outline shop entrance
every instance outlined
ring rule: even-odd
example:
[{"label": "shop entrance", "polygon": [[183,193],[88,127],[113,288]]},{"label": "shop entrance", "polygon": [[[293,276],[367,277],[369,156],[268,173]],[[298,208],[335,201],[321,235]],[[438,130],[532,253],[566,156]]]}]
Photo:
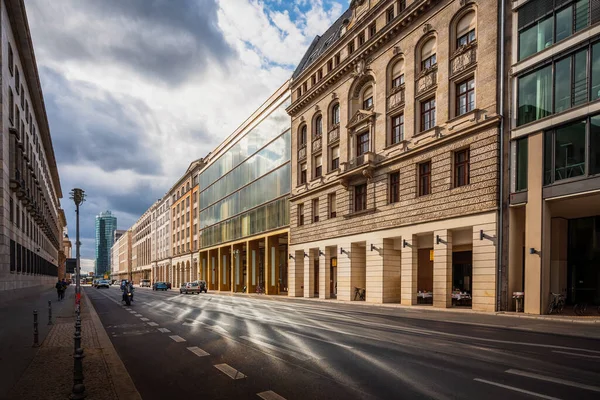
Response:
[{"label": "shop entrance", "polygon": [[583,303],[600,305],[600,216],[594,216],[585,218],[569,219],[568,224],[567,276],[567,285],[568,289],[567,298],[567,302],[571,304]]},{"label": "shop entrance", "polygon": [[453,266],[452,279],[452,301],[453,305],[471,307],[472,303],[471,299],[472,275],[472,251],[461,251],[452,253],[452,262]]},{"label": "shop entrance", "polygon": [[330,260],[330,297],[333,298],[337,298],[337,257],[332,257]]},{"label": "shop entrance", "polygon": [[313,262],[314,268],[314,297],[318,297],[319,295],[319,259],[320,258],[316,257]]}]

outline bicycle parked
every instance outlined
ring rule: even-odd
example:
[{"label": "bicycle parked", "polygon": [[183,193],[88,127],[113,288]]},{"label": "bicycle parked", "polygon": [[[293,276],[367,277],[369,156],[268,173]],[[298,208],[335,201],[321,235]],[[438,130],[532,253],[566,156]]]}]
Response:
[{"label": "bicycle parked", "polygon": [[562,294],[555,293],[551,293],[552,298],[549,305],[548,314],[553,314],[551,313],[556,312],[558,314],[562,313],[563,310],[565,305],[565,296]]}]

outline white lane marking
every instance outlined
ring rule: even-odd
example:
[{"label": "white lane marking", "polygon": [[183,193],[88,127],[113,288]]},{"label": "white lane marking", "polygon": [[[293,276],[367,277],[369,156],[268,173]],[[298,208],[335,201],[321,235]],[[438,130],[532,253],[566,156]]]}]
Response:
[{"label": "white lane marking", "polygon": [[165,328],[157,328],[159,332],[160,331],[162,333],[170,333],[171,331],[169,329]]},{"label": "white lane marking", "polygon": [[558,378],[550,377],[542,375],[519,370],[514,369],[510,369],[504,372],[511,374],[530,378],[564,385],[578,388],[582,389],[596,392],[600,392],[600,387],[593,386],[579,383],[571,381]]},{"label": "white lane marking", "polygon": [[149,321],[149,319],[144,317],[143,317],[141,318],[140,319],[140,320],[145,322]]},{"label": "white lane marking", "polygon": [[168,336],[170,337],[170,338],[176,342],[183,342],[187,341],[183,338],[177,335]]},{"label": "white lane marking", "polygon": [[125,310],[130,311],[132,311],[131,308],[125,308]]},{"label": "white lane marking", "polygon": [[201,349],[196,346],[192,347],[188,347],[187,349],[193,353],[200,357],[202,357],[210,355],[210,354]]},{"label": "white lane marking", "polygon": [[286,400],[285,398],[272,391],[266,391],[264,392],[259,393],[256,395],[265,400]]},{"label": "white lane marking", "polygon": [[135,314],[138,312],[136,311],[133,310],[129,311],[131,314]]},{"label": "white lane marking", "polygon": [[141,314],[137,313],[139,314],[134,314],[135,317],[142,317],[142,314]]},{"label": "white lane marking", "polygon": [[245,375],[227,364],[218,364],[213,366],[218,369],[225,374],[231,378],[235,380],[236,379],[241,379],[246,378],[246,375]]},{"label": "white lane marking", "polygon": [[483,379],[475,378],[474,381],[496,386],[504,388],[510,390],[518,392],[527,394],[533,396],[549,400],[561,400],[559,399],[554,397],[548,396],[538,393],[529,391],[511,386],[489,381]]},{"label": "white lane marking", "polygon": [[154,327],[158,326],[158,324],[154,322],[148,322],[146,323],[150,326],[154,326]]},{"label": "white lane marking", "polygon": [[313,357],[304,355],[298,352],[290,350],[277,346],[271,344],[257,339],[245,336],[241,336],[240,338],[250,342],[258,345],[261,347],[266,348],[280,352],[291,356],[302,361],[308,360]]},{"label": "white lane marking", "polygon": [[346,345],[332,341],[327,340],[299,333],[291,331],[285,331],[286,333],[299,336],[313,340],[314,340],[326,343],[349,349],[350,349],[354,348],[352,346]]},{"label": "white lane marking", "polygon": [[577,357],[581,357],[595,359],[600,359],[600,356],[596,356],[584,354],[575,353],[571,352],[559,351],[553,351],[553,353],[557,353],[561,354],[577,356]]}]

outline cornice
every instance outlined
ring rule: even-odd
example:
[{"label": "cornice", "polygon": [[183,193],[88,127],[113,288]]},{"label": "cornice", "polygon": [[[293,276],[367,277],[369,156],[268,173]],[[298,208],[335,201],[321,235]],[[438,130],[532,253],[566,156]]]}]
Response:
[{"label": "cornice", "polygon": [[[414,3],[402,12],[403,18],[396,18],[395,22],[385,25],[375,36],[371,38],[350,57],[346,58],[319,82],[289,106],[286,110],[292,117],[342,77],[350,70],[354,71],[359,61],[365,61],[369,64],[369,56],[384,45],[396,38],[399,31],[403,29],[411,22],[430,10],[440,0],[424,0],[420,3]],[[295,79],[291,83],[292,92],[320,66],[324,60],[329,58],[346,46],[350,38],[354,40],[355,34],[373,20],[372,14],[376,14],[385,1],[381,1],[379,6],[371,9],[368,15],[362,18],[360,22],[345,33],[345,39],[339,40],[337,44],[321,55],[313,62],[311,67],[306,69]]]}]

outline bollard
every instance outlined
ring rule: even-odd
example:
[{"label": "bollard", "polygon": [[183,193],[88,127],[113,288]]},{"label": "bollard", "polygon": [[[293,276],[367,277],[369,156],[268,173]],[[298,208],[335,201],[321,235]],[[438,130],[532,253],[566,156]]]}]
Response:
[{"label": "bollard", "polygon": [[51,302],[49,299],[48,304],[48,312],[49,310],[48,319],[48,325],[52,325],[52,309]]},{"label": "bollard", "polygon": [[81,348],[81,325],[79,316],[78,315],[76,321],[75,325],[74,344],[74,352],[78,351],[76,350],[80,348]]},{"label": "bollard", "polygon": [[82,363],[84,356],[82,348],[77,348],[74,355],[74,371],[73,375],[74,381],[72,392],[69,398],[71,400],[80,400],[86,397],[83,372]]},{"label": "bollard", "polygon": [[39,347],[39,340],[38,321],[38,317],[37,310],[34,310],[33,313],[33,317],[34,321],[33,325],[34,329],[34,340],[33,347]]}]

